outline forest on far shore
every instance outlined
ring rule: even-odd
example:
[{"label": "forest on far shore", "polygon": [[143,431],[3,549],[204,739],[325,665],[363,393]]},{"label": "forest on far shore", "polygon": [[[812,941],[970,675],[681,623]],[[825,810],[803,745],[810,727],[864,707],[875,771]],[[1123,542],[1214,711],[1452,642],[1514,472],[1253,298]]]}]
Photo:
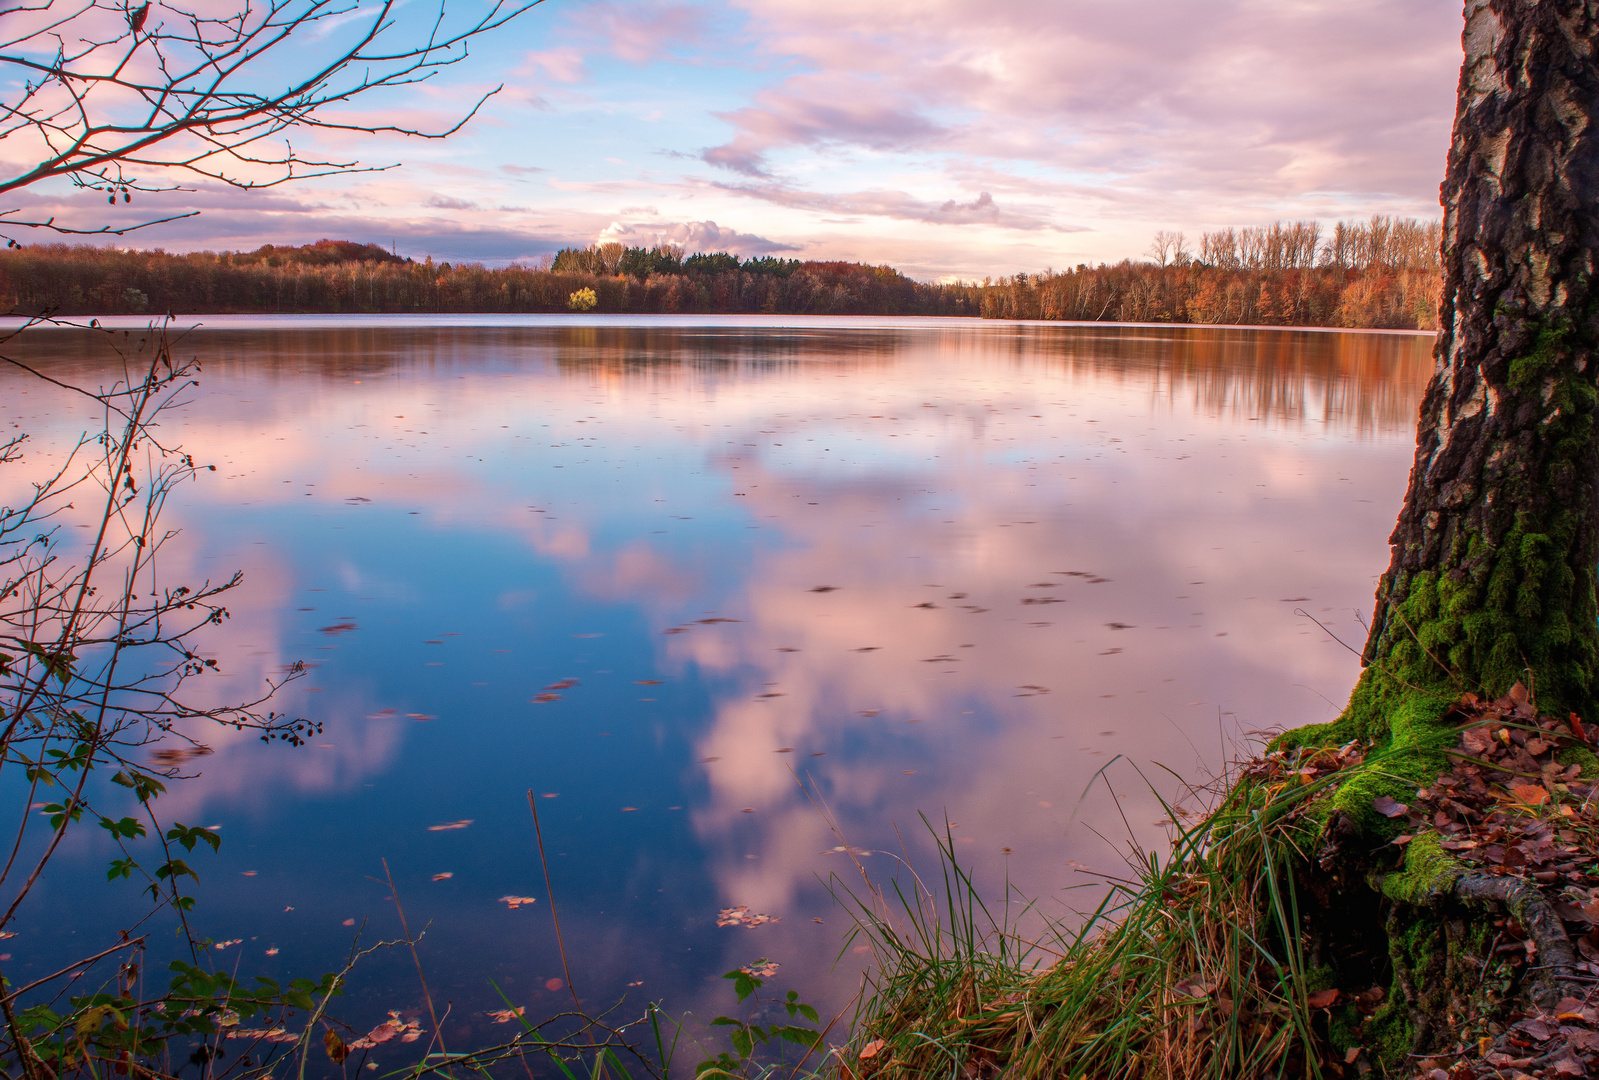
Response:
[{"label": "forest on far shore", "polygon": [[[0,251],[0,307],[16,315],[291,313],[549,313],[577,307],[599,313],[674,313],[975,316],[1014,319],[1435,329],[1441,276],[1438,267],[1438,223],[1378,216],[1362,223],[1338,223],[1325,234],[1317,222],[1296,222],[1206,233],[1192,252],[1182,233],[1158,233],[1145,259],[970,282],[923,283],[888,266],[685,252],[676,247],[632,248],[617,244],[565,249],[535,264],[500,267],[412,261],[372,244],[326,240],[300,247],[263,246],[251,252],[189,253],[67,245],[34,245]],[[573,304],[583,289],[594,294]]]}]

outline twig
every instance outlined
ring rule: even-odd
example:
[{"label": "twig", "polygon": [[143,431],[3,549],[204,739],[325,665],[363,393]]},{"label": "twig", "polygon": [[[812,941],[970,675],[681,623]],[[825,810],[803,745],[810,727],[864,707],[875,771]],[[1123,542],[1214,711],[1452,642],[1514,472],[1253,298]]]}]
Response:
[{"label": "twig", "polygon": [[579,1012],[582,1013],[582,1005],[573,985],[556,907],[547,859],[542,839],[534,792],[528,788],[527,799],[535,829],[536,841],[546,885],[547,896],[554,926],[557,943],[567,987]]},{"label": "twig", "polygon": [[438,1045],[441,1052],[447,1052],[432,999],[416,949],[414,940],[409,932],[398,892],[394,885],[391,872],[385,857],[382,862],[387,880],[398,912],[404,934],[414,962],[434,1029],[434,1040]]},{"label": "twig", "polygon": [[113,953],[128,947],[142,944],[146,937],[141,937],[122,942],[93,955],[80,960],[54,973],[36,980],[15,990],[0,1000],[8,1005],[19,997],[32,989],[61,977],[79,968],[87,966]]}]

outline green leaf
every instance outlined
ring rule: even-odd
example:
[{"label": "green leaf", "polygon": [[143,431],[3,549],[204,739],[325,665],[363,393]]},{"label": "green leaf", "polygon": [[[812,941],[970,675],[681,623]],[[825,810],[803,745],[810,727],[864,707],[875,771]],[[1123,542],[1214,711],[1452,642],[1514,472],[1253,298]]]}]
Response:
[{"label": "green leaf", "polygon": [[218,834],[203,827],[188,827],[176,822],[166,833],[167,840],[179,843],[187,850],[192,851],[198,842],[203,841],[209,844],[215,852],[219,848],[221,839]]},{"label": "green leaf", "polygon": [[817,1010],[813,1007],[807,1004],[800,1004],[798,1007],[800,1013],[813,1023],[819,1023],[819,1015]]}]

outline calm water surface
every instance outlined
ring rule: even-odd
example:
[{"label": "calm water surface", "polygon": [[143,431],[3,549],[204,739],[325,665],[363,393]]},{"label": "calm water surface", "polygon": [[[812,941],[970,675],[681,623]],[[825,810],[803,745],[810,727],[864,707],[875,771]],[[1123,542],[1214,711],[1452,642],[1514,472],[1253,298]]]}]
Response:
[{"label": "calm water surface", "polygon": [[[1090,870],[1117,871],[1130,841],[1158,846],[1166,831],[1155,795],[1175,787],[1156,764],[1199,778],[1237,751],[1248,733],[1330,718],[1354,682],[1356,660],[1303,613],[1358,646],[1407,472],[1430,336],[894,320],[467,320],[461,325],[218,318],[184,341],[205,362],[201,388],[167,431],[216,470],[169,505],[169,582],[245,572],[229,624],[206,641],[225,674],[209,683],[210,701],[246,697],[298,659],[312,671],[280,694],[279,707],[325,723],[324,736],[299,751],[223,730],[199,733],[213,750],[164,801],[170,818],[221,826],[222,852],[200,858],[200,923],[242,972],[289,976],[333,969],[357,925],[386,938],[400,933],[382,862],[386,858],[412,926],[430,924],[421,953],[453,1043],[494,1036],[492,979],[536,1016],[567,1005],[525,793],[535,791],[575,982],[586,1005],[653,999],[710,1016],[732,1004],[718,975],[764,956],[781,964],[772,986],[838,1009],[854,994],[866,958],[843,944],[850,920],[829,898],[828,875],[854,876],[844,844],[876,875],[930,852],[919,814],[950,823],[958,850],[997,897],[1006,876],[1051,915],[1068,915]],[[7,974],[33,978],[128,922],[139,909],[134,886],[105,885],[106,845],[84,828],[22,917]],[[59,390],[0,375],[0,419],[35,434],[40,466],[93,421]],[[343,1010],[357,1023],[422,1002],[406,956],[367,961]],[[90,336],[50,330],[33,334],[20,352],[83,382],[112,378]],[[742,904],[781,921],[718,929],[717,911]]]}]

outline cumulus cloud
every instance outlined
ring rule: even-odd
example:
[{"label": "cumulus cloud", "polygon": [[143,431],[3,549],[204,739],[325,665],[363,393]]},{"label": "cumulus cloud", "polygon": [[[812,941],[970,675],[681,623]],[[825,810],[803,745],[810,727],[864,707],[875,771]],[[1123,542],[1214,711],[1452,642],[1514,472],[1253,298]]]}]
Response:
[{"label": "cumulus cloud", "polygon": [[733,137],[703,155],[712,164],[753,176],[767,175],[777,151],[821,147],[939,153],[966,162],[983,159],[1062,170],[1150,193],[1260,201],[1326,194],[1431,202],[1447,144],[1459,50],[1459,15],[1424,0],[1280,3],[1261,1],[1038,4],[1029,0],[893,0],[865,5],[851,0],[742,0],[758,38],[769,51],[809,70],[759,92],[750,106],[717,114],[733,127]]},{"label": "cumulus cloud", "polygon": [[762,184],[719,184],[725,190],[787,207],[816,211],[833,216],[876,217],[933,224],[982,224],[1014,229],[1065,232],[1084,232],[1084,226],[1056,224],[1043,206],[1015,209],[1002,207],[987,190],[965,203],[950,197],[942,202],[922,200],[902,191],[867,191],[839,194],[811,191],[779,183]]},{"label": "cumulus cloud", "polygon": [[[1435,0],[1159,0],[1056,0],[600,0],[564,6],[556,18],[531,20],[454,77],[506,81],[509,88],[447,144],[376,140],[361,148],[364,159],[407,162],[402,171],[251,193],[177,192],[124,207],[69,192],[14,193],[15,205],[82,225],[135,223],[141,210],[205,213],[118,240],[179,248],[302,242],[335,235],[400,243],[417,256],[505,262],[606,238],[756,253],[800,250],[814,258],[890,261],[921,277],[975,276],[1137,255],[1157,228],[1197,232],[1288,217],[1357,218],[1376,212],[1433,216],[1447,148],[1460,55],[1460,12]],[[424,117],[448,117],[469,86],[444,79],[406,91],[402,107]]]},{"label": "cumulus cloud", "polygon": [[751,176],[767,176],[764,154],[773,147],[845,144],[880,151],[901,151],[927,145],[946,132],[943,126],[920,114],[912,104],[880,101],[881,88],[859,86],[856,79],[831,76],[799,76],[786,81],[779,89],[758,94],[755,106],[717,115],[740,132],[731,142],[704,150],[702,157],[708,163]]},{"label": "cumulus cloud", "polygon": [[707,220],[686,222],[613,222],[596,237],[596,243],[615,242],[634,247],[652,247],[665,244],[675,244],[690,252],[726,251],[743,257],[801,250],[797,246],[774,241],[760,236],[718,226],[716,222]]}]

